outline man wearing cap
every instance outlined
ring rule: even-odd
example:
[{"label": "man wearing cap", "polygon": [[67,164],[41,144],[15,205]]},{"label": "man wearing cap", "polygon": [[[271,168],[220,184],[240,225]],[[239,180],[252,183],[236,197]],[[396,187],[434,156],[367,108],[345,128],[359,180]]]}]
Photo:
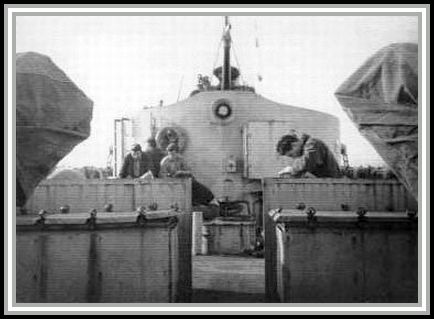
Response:
[{"label": "man wearing cap", "polygon": [[310,137],[308,134],[292,132],[291,133],[282,137],[279,141],[276,149],[279,154],[293,158],[292,165],[287,167],[279,172],[279,176],[289,175],[292,177],[312,177],[326,178],[324,177],[336,178],[341,177],[339,166],[333,154],[324,142],[318,139]]},{"label": "man wearing cap", "polygon": [[175,143],[168,144],[167,151],[168,155],[161,161],[161,165],[160,176],[164,178],[166,177],[177,178],[181,178],[190,177],[192,180],[192,206],[204,205],[208,205],[212,203],[214,199],[214,194],[204,185],[200,183],[196,180],[192,174],[190,169],[186,163],[184,159],[178,152],[178,147]]},{"label": "man wearing cap", "polygon": [[124,160],[119,176],[121,178],[138,178],[148,172],[153,170],[153,164],[151,158],[144,153],[141,148],[140,144],[136,143],[132,145],[131,150],[127,155]]},{"label": "man wearing cap", "polygon": [[161,149],[157,147],[157,144],[155,139],[151,137],[147,139],[147,146],[145,152],[148,157],[152,160],[153,167],[151,170],[154,177],[158,177],[160,172],[160,165],[161,161],[166,155],[166,153],[161,150]]},{"label": "man wearing cap", "polygon": [[165,177],[190,177],[191,173],[184,159],[178,152],[178,146],[174,143],[170,143],[167,147],[167,153],[168,155],[161,160],[160,169],[160,176],[164,178]]}]

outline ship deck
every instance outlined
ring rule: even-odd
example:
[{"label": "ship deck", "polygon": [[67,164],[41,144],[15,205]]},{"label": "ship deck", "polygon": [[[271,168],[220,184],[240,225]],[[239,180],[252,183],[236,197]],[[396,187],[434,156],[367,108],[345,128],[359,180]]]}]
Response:
[{"label": "ship deck", "polygon": [[263,258],[233,256],[193,256],[193,290],[192,303],[265,303],[265,264]]}]

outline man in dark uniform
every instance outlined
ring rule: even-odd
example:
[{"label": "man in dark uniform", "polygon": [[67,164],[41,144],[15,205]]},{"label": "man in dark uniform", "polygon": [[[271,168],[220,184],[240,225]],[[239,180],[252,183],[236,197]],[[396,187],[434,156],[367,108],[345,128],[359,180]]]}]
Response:
[{"label": "man in dark uniform", "polygon": [[149,156],[146,155],[142,150],[140,144],[132,144],[131,152],[127,154],[124,160],[119,176],[121,178],[138,178],[148,172],[153,170],[153,165],[152,161]]},{"label": "man in dark uniform", "polygon": [[162,160],[167,154],[158,147],[155,139],[151,137],[147,139],[147,145],[145,153],[151,159],[153,164],[153,168],[151,170],[154,177],[159,177],[161,159]]},{"label": "man in dark uniform", "polygon": [[283,136],[279,141],[276,147],[278,154],[290,157],[294,159],[292,165],[287,167],[278,173],[281,176],[287,174],[293,177],[305,177],[312,176],[322,178],[327,177],[336,178],[341,177],[339,166],[333,154],[324,142],[318,139],[313,138],[306,134],[298,134],[295,132]]}]

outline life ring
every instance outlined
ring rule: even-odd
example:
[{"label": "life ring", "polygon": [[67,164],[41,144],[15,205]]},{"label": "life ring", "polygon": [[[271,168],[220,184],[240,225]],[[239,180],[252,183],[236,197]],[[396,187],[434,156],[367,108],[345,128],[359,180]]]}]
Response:
[{"label": "life ring", "polygon": [[156,137],[156,143],[160,149],[165,151],[167,147],[171,142],[177,144],[179,152],[181,153],[185,150],[187,143],[187,136],[184,130],[178,127],[164,127],[157,132]]},{"label": "life ring", "polygon": [[232,117],[233,113],[231,102],[229,100],[222,98],[224,99],[219,99],[213,103],[212,108],[212,112],[214,117],[221,122],[221,123],[226,122]]}]

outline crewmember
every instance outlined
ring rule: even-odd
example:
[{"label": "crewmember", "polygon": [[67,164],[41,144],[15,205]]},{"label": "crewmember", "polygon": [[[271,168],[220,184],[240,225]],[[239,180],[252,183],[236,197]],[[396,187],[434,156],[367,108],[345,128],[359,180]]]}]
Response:
[{"label": "crewmember", "polygon": [[151,138],[147,139],[147,146],[145,152],[146,154],[152,161],[153,166],[151,170],[154,177],[158,177],[160,172],[160,164],[162,160],[166,155],[166,153],[159,148],[158,149],[156,141],[155,139],[151,137]]},{"label": "crewmember", "polygon": [[160,177],[191,177],[191,172],[184,159],[178,152],[178,146],[174,143],[170,143],[167,148],[167,155],[161,160],[160,167]]},{"label": "crewmember", "polygon": [[127,155],[124,160],[119,176],[121,178],[138,178],[142,176],[149,171],[153,171],[153,165],[152,161],[142,150],[140,144],[136,143],[132,145],[131,150]]},{"label": "crewmember", "polygon": [[321,178],[328,177],[334,178],[341,177],[339,166],[333,154],[324,142],[318,139],[312,137],[307,134],[292,132],[291,134],[285,135],[278,141],[276,149],[279,154],[290,157],[294,159],[292,165],[287,167],[278,173],[281,176],[287,174],[293,177],[312,177],[312,176]]},{"label": "crewmember", "polygon": [[160,177],[170,177],[174,178],[191,177],[192,179],[192,204],[193,206],[214,204],[214,194],[204,185],[200,183],[196,180],[192,174],[190,169],[182,156],[178,152],[178,147],[175,143],[168,144],[167,151],[168,155],[161,161],[160,170]]}]

